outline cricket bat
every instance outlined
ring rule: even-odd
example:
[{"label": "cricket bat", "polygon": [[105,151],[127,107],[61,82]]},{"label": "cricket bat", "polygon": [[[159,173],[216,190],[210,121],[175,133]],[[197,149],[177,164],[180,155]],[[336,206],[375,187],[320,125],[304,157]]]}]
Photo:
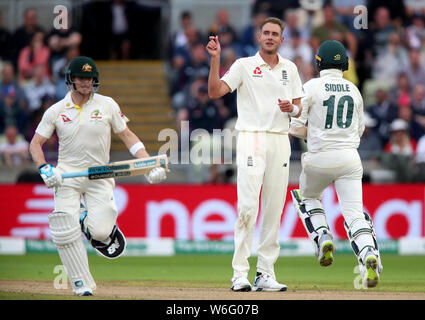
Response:
[{"label": "cricket bat", "polygon": [[87,177],[91,180],[111,178],[127,177],[146,174],[155,167],[162,167],[168,171],[168,158],[166,154],[151,157],[136,159],[114,162],[104,165],[88,167],[88,170],[78,172],[62,173],[62,179],[81,177]]}]

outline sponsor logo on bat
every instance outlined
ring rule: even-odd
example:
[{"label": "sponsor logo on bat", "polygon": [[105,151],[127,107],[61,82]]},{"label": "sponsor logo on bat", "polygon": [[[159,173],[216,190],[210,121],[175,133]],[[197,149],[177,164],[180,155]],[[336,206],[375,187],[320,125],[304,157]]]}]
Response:
[{"label": "sponsor logo on bat", "polygon": [[152,159],[154,160],[150,160],[138,161],[134,163],[134,167],[137,168],[149,167],[150,166],[156,165],[156,159]]},{"label": "sponsor logo on bat", "polygon": [[123,165],[112,165],[93,167],[91,167],[87,170],[89,170],[89,174],[101,173],[105,173],[113,171],[122,170],[126,170],[130,169],[130,166],[127,164]]}]

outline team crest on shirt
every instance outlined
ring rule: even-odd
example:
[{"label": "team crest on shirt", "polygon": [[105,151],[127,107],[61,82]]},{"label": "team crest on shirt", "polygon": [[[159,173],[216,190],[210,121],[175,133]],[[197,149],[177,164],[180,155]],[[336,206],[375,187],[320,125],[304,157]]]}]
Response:
[{"label": "team crest on shirt", "polygon": [[93,111],[90,115],[90,120],[93,121],[98,121],[102,120],[103,116],[102,112],[101,112],[97,109]]},{"label": "team crest on shirt", "polygon": [[285,85],[289,82],[288,77],[287,71],[286,70],[282,70],[282,78],[281,80],[283,85]]},{"label": "team crest on shirt", "polygon": [[256,67],[253,71],[253,75],[251,76],[256,77],[262,78],[263,77],[261,68],[260,67]]}]

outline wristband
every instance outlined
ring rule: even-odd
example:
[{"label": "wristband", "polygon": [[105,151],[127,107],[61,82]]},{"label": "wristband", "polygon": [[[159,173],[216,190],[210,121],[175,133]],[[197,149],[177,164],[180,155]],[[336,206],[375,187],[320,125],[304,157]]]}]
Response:
[{"label": "wristband", "polygon": [[138,150],[139,151],[141,149],[145,148],[144,144],[140,141],[136,143],[129,149],[129,150],[132,155],[135,156]]},{"label": "wristband", "polygon": [[299,113],[299,109],[297,105],[292,104],[293,108],[293,111],[288,114],[293,117],[297,115]]}]

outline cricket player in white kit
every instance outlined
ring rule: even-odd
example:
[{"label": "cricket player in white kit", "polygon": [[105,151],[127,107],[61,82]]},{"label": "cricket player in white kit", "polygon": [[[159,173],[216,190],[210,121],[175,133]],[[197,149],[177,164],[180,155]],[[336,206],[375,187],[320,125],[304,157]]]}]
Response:
[{"label": "cricket player in white kit", "polygon": [[[281,218],[286,196],[289,170],[290,146],[288,135],[290,117],[299,117],[301,110],[302,84],[295,64],[279,55],[277,51],[282,42],[283,22],[275,18],[268,18],[262,24],[258,37],[260,49],[257,55],[236,60],[225,75],[220,80],[219,71],[221,47],[217,36],[211,37],[206,47],[211,57],[211,64],[209,78],[209,94],[211,98],[218,98],[237,89],[237,106],[238,118],[235,128],[238,132],[237,149],[237,178],[238,216],[234,232],[235,249],[232,264],[233,268],[232,291],[285,291],[287,286],[276,281],[274,266],[280,251],[278,236]],[[250,255],[259,208],[260,190],[262,215],[259,238],[257,270],[253,288],[248,280],[249,265],[248,260]]]},{"label": "cricket player in white kit", "polygon": [[316,56],[317,65],[320,72],[320,77],[309,81],[304,84],[305,96],[302,100],[302,116],[291,122],[290,134],[307,140],[307,152],[302,155],[302,169],[299,185],[300,189],[291,191],[295,208],[310,238],[314,242],[320,266],[330,266],[333,262],[333,255],[335,248],[332,235],[327,222],[321,201],[322,191],[333,182],[336,190],[344,219],[344,225],[353,250],[358,260],[364,285],[368,287],[373,287],[377,284],[382,267],[373,224],[369,215],[363,211],[362,190],[362,179],[363,169],[360,157],[357,151],[364,128],[363,99],[357,87],[349,81],[343,78],[343,71],[348,69],[348,60],[344,46],[340,42],[333,40],[323,42]]},{"label": "cricket player in white kit", "polygon": [[[149,157],[142,142],[127,126],[128,119],[123,115],[117,103],[112,98],[95,93],[100,82],[95,63],[91,58],[81,56],[72,60],[66,74],[66,81],[70,90],[64,98],[46,110],[30,144],[30,152],[46,185],[55,188],[54,198],[55,204],[54,212],[49,215],[49,225],[52,239],[58,250],[62,263],[65,267],[75,294],[81,296],[92,295],[96,285],[89,269],[87,254],[81,237],[83,233],[98,252],[110,259],[119,257],[125,249],[125,237],[115,224],[118,216],[113,193],[115,183],[113,179],[90,180],[86,177],[62,180],[61,173],[86,170],[88,166],[108,164],[109,160],[111,137],[111,129],[118,135],[136,158]],[[59,140],[58,162],[56,168],[46,162],[41,146],[50,138],[55,129]],[[154,168],[146,177],[150,183],[157,183],[167,178],[164,168]],[[81,200],[85,205],[81,210]]]}]

